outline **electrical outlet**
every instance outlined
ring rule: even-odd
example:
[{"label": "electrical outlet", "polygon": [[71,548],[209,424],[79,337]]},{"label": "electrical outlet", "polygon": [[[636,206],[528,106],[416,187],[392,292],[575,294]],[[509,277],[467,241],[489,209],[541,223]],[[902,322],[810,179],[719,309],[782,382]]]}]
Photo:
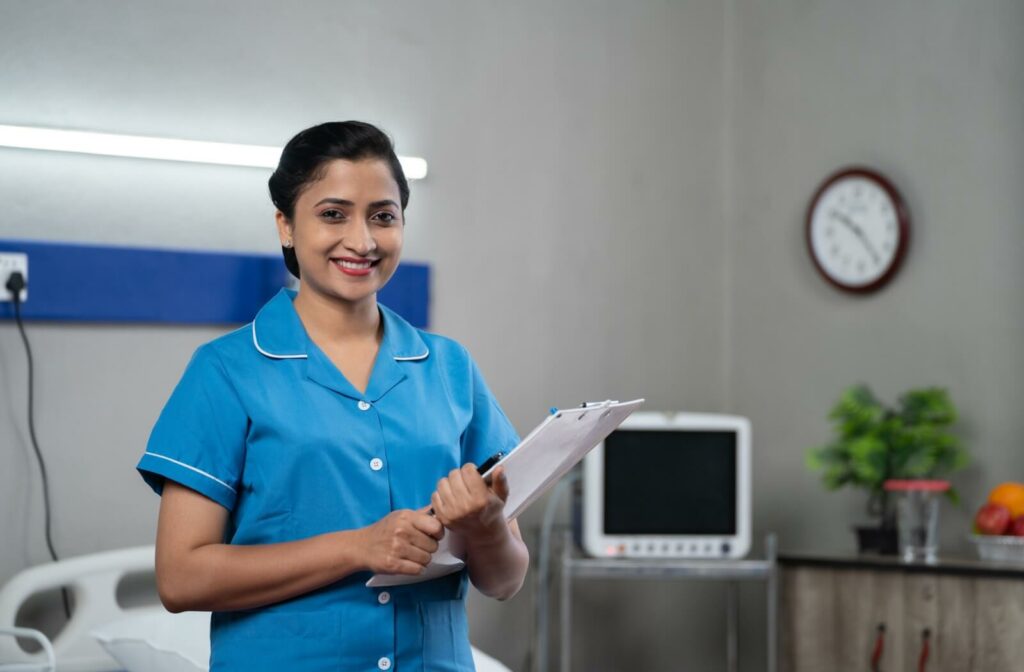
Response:
[{"label": "electrical outlet", "polygon": [[20,271],[25,278],[26,286],[21,292],[21,302],[24,303],[28,300],[28,255],[24,253],[0,252],[0,302],[9,302],[13,300],[11,294],[6,288],[7,281],[12,272]]}]

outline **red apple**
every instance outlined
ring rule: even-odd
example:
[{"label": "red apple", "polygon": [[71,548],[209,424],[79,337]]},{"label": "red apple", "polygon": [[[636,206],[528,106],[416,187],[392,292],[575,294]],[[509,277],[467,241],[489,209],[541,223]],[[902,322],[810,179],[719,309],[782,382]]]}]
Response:
[{"label": "red apple", "polygon": [[991,535],[1001,535],[1007,532],[1011,524],[1011,515],[1008,508],[999,504],[987,503],[978,510],[975,519],[975,528],[980,534]]},{"label": "red apple", "polygon": [[1024,537],[1024,516],[1019,516],[1014,519],[1007,533],[1018,537]]}]

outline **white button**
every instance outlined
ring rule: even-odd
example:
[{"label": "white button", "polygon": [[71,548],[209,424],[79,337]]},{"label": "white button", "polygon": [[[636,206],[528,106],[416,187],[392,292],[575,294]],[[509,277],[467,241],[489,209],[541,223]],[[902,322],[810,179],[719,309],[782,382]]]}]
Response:
[{"label": "white button", "polygon": [[360,400],[357,405],[358,409],[364,411],[370,409],[371,405],[367,402],[363,400]]},{"label": "white button", "polygon": [[389,658],[385,657],[381,657],[378,661],[377,665],[380,670],[389,670],[391,666],[391,662]]},{"label": "white button", "polygon": [[378,600],[379,604],[384,605],[388,604],[390,600],[390,593],[387,591],[383,591],[378,594]]},{"label": "white button", "polygon": [[379,458],[373,458],[370,462],[370,468],[375,471],[381,470],[383,466],[383,461]]}]

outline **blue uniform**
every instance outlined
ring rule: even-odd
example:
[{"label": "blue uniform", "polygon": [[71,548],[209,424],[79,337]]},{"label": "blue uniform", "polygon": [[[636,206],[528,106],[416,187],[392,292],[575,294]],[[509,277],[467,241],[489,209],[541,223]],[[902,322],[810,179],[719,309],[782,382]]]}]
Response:
[{"label": "blue uniform", "polygon": [[[176,481],[223,505],[230,513],[225,542],[245,545],[285,542],[370,525],[397,509],[416,509],[428,505],[438,480],[466,462],[478,464],[497,451],[510,451],[519,440],[466,350],[452,340],[420,331],[382,305],[383,337],[365,394],[356,390],[308,336],[292,304],[295,293],[282,289],[247,326],[199,347],[159,417],[137,470],[158,494],[166,478]],[[211,621],[211,670],[281,671],[397,670],[401,672],[473,670],[464,604],[468,580],[465,571],[424,583],[384,589],[366,588],[368,573],[357,573],[316,591],[258,609],[213,613]]]}]

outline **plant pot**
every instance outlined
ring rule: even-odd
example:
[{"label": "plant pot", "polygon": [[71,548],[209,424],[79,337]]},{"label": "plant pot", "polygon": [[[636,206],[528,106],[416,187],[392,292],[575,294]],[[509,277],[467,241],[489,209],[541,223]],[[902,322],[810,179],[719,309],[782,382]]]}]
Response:
[{"label": "plant pot", "polygon": [[898,532],[895,526],[883,527],[885,526],[855,526],[858,543],[858,552],[882,555],[898,555]]}]

